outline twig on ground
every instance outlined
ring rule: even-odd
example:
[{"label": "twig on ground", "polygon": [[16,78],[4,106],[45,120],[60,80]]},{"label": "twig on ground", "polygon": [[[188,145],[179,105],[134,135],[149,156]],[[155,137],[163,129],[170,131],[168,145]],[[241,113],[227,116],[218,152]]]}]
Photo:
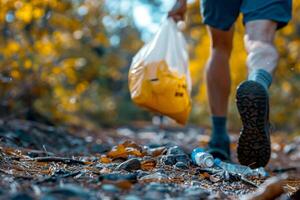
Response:
[{"label": "twig on ground", "polygon": [[38,184],[51,181],[56,181],[57,179],[64,178],[72,177],[76,176],[82,172],[80,171],[76,171],[74,172],[60,176],[55,175],[44,178],[36,181],[35,183]]},{"label": "twig on ground", "polygon": [[257,188],[260,187],[258,185],[251,181],[242,176],[241,177],[241,181],[242,181],[247,184]]},{"label": "twig on ground", "polygon": [[0,173],[1,172],[8,175],[14,176],[16,178],[26,179],[30,180],[34,178],[30,176],[28,176],[16,175],[6,170],[2,169],[0,169]]},{"label": "twig on ground", "polygon": [[35,157],[37,158],[28,159],[24,159],[24,161],[29,161],[46,162],[61,162],[67,164],[80,164],[85,165],[85,162],[69,158],[57,157]]}]

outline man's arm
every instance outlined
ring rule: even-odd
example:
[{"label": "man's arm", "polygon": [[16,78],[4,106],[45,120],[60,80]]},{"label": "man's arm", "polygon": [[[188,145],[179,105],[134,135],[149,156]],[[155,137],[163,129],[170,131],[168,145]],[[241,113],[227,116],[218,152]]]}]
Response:
[{"label": "man's arm", "polygon": [[187,0],[177,0],[177,1],[171,10],[168,14],[169,17],[173,18],[176,22],[180,21],[184,21],[185,14],[187,9]]}]

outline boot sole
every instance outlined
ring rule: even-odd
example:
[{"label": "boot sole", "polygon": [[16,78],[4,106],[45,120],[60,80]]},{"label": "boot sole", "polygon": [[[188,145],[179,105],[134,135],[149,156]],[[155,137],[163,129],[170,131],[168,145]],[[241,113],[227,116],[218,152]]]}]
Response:
[{"label": "boot sole", "polygon": [[266,166],[270,158],[271,150],[270,140],[269,133],[269,129],[268,114],[269,116],[268,104],[269,102],[268,95],[263,86],[256,82],[252,81],[246,81],[239,86],[237,90],[236,102],[241,118],[243,126],[239,138],[237,151],[238,157],[239,162],[244,165],[254,168],[262,167]]}]

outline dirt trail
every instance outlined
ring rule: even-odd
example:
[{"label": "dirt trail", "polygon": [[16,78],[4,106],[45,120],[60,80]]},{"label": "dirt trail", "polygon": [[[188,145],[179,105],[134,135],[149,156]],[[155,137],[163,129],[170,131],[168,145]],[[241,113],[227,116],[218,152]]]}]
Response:
[{"label": "dirt trail", "polygon": [[[6,122],[0,122],[0,199],[65,199],[124,199],[129,200],[146,199],[239,199],[244,195],[256,191],[265,180],[261,178],[249,178],[245,180],[239,176],[227,175],[216,168],[204,170],[192,164],[189,155],[192,149],[197,146],[203,146],[207,145],[209,131],[198,127],[191,126],[184,128],[169,128],[161,129],[151,126],[140,128],[128,127],[106,130],[100,130],[95,132],[77,129],[71,133],[65,129],[51,127],[32,122],[17,120]],[[300,189],[300,136],[290,136],[280,133],[274,133],[272,140],[272,159],[266,169],[273,176],[286,172],[288,176],[288,180],[284,182],[284,190],[287,196]],[[233,160],[236,161],[236,156],[234,152],[238,135],[233,135],[231,139],[233,143],[231,147],[233,152]]]}]

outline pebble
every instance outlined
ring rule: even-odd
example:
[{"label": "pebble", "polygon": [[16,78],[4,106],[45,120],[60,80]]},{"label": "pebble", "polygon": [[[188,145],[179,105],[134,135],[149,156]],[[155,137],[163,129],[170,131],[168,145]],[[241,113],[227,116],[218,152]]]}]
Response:
[{"label": "pebble", "polygon": [[140,200],[142,199],[135,195],[127,195],[129,196],[125,196],[124,200]]},{"label": "pebble", "polygon": [[136,182],[137,180],[137,173],[122,174],[118,173],[111,173],[109,174],[103,174],[99,176],[99,181],[106,180],[114,181],[127,180],[132,182]]},{"label": "pebble", "polygon": [[161,157],[161,162],[166,165],[169,165],[174,166],[172,165],[176,164],[176,156],[172,155],[166,155]]},{"label": "pebble", "polygon": [[207,199],[207,198],[210,194],[209,192],[197,186],[192,186],[188,188],[184,191],[184,196],[188,198],[189,199]]},{"label": "pebble", "polygon": [[20,194],[17,194],[11,197],[11,200],[33,200],[33,198],[27,194],[23,193],[18,193]]},{"label": "pebble", "polygon": [[113,193],[118,192],[119,192],[119,190],[115,185],[109,184],[103,184],[105,185],[101,185],[103,186],[101,187],[104,191]]},{"label": "pebble", "polygon": [[175,164],[175,168],[180,169],[188,169],[189,168],[188,165],[182,162],[178,162]]},{"label": "pebble", "polygon": [[172,146],[174,147],[169,148],[167,152],[167,155],[172,155],[185,154],[185,153],[181,148],[177,146]]},{"label": "pebble", "polygon": [[153,200],[166,199],[164,198],[165,194],[158,191],[152,190],[150,190],[146,192],[143,198],[145,200]]},{"label": "pebble", "polygon": [[131,159],[130,159],[122,163],[115,168],[115,170],[122,170],[122,169],[131,172],[129,171],[137,170],[141,168],[141,163],[137,158],[133,158]]},{"label": "pebble", "polygon": [[283,150],[284,153],[289,155],[290,154],[296,151],[297,149],[297,145],[295,144],[288,144],[290,145],[286,145]]},{"label": "pebble", "polygon": [[150,174],[141,178],[140,180],[147,181],[158,181],[163,180],[167,180],[170,178],[166,175],[161,173],[155,172],[157,173]]},{"label": "pebble", "polygon": [[176,155],[176,161],[178,162],[182,162],[187,164],[188,165],[189,165],[191,160],[190,159],[188,156],[189,155],[183,154],[178,154],[180,155]]},{"label": "pebble", "polygon": [[41,199],[42,200],[49,200],[65,198],[82,199],[89,199],[91,196],[91,192],[83,188],[76,185],[70,184],[65,184],[67,185],[60,186],[60,187],[49,190]]},{"label": "pebble", "polygon": [[144,176],[148,175],[150,174],[141,170],[138,170],[137,173],[137,178],[139,179],[143,177]]},{"label": "pebble", "polygon": [[168,184],[164,184],[153,182],[149,183],[146,187],[146,190],[154,190],[164,193],[168,193],[170,191],[167,185]]}]

